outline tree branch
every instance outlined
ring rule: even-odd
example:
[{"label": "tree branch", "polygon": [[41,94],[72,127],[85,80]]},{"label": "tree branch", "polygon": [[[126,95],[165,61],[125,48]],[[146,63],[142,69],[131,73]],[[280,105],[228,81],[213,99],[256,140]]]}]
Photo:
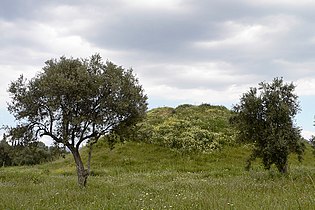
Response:
[{"label": "tree branch", "polygon": [[52,138],[52,139],[58,143],[61,143],[66,145],[65,142],[62,141],[62,140],[51,133],[46,131],[45,129],[44,132],[40,135],[41,137],[44,136],[48,136]]}]

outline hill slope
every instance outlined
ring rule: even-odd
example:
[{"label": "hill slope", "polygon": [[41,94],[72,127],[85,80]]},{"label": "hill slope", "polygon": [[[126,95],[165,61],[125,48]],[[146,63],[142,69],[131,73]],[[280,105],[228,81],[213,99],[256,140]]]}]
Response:
[{"label": "hill slope", "polygon": [[[247,173],[244,169],[245,161],[250,153],[250,147],[243,145],[237,145],[224,140],[221,145],[225,145],[220,149],[215,149],[210,152],[191,152],[187,153],[180,149],[169,148],[159,142],[130,141],[119,143],[111,151],[106,140],[102,139],[94,146],[92,158],[92,173],[88,180],[87,189],[78,189],[76,178],[75,166],[72,155],[54,162],[32,167],[20,167],[0,168],[0,192],[1,196],[0,209],[142,209],[314,209],[315,203],[314,195],[315,191],[315,162],[309,144],[307,148],[303,164],[298,163],[294,156],[290,157],[290,170],[288,175],[280,175],[274,167],[269,172],[264,170],[258,161],[253,164],[253,169]],[[148,117],[144,123],[151,124],[156,130],[162,124],[170,124],[169,127],[185,130],[177,126],[188,120],[191,126],[201,130],[209,129],[211,133],[233,138],[233,131],[228,125],[228,117],[231,113],[223,107],[198,106],[189,106],[185,105],[175,109],[171,108],[160,108],[152,110],[148,113]],[[82,148],[81,152],[85,160],[87,159],[87,148]],[[202,122],[213,122],[208,124]],[[180,135],[179,131],[176,135]]]},{"label": "hill slope", "polygon": [[137,139],[143,141],[159,145],[170,148],[174,148],[186,152],[211,152],[215,150],[220,149],[225,145],[229,145],[234,143],[234,131],[229,124],[229,119],[233,112],[222,106],[212,106],[207,104],[203,104],[199,106],[190,105],[186,104],[187,105],[181,105],[176,108],[165,107],[161,108],[157,108],[149,111],[146,118],[143,123],[140,124]]},{"label": "hill slope", "polygon": [[88,180],[88,185],[87,189],[79,190],[77,185],[74,164],[71,156],[52,164],[30,167],[0,168],[0,191],[2,198],[0,209],[76,209],[80,206],[80,209],[313,209],[315,202],[314,198],[315,188],[314,182],[315,176],[315,166],[308,147],[306,161],[301,165],[294,161],[290,162],[290,174],[283,176],[272,169],[270,172],[264,171],[260,165],[256,163],[253,171],[245,172],[243,167],[249,151],[246,146],[234,147],[225,147],[220,151],[215,151],[209,154],[204,153],[185,155],[175,150],[141,142],[127,142],[118,145],[111,151],[102,140],[95,148],[93,156],[92,166],[93,174]]},{"label": "hill slope", "polygon": [[[209,153],[196,153],[187,155],[176,150],[142,142],[127,142],[118,144],[112,151],[104,140],[98,143],[93,150],[92,165],[92,175],[88,180],[88,185],[86,189],[78,189],[73,158],[69,155],[65,158],[52,163],[30,167],[20,167],[0,168],[0,192],[2,200],[0,204],[0,209],[78,209],[138,209],[313,209],[315,202],[314,196],[315,190],[315,171],[314,160],[309,147],[302,165],[298,163],[294,157],[290,161],[290,174],[283,176],[273,169],[269,172],[264,170],[258,163],[254,163],[254,169],[249,172],[244,171],[244,164],[249,152],[249,148],[245,146],[226,146],[222,150]],[[87,151],[83,147],[82,152],[86,159]]]}]

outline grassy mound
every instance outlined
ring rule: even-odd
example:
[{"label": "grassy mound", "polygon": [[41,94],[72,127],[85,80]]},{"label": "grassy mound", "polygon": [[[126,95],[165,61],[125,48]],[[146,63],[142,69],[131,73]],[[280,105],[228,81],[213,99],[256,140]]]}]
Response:
[{"label": "grassy mound", "polygon": [[199,106],[189,105],[181,105],[176,108],[165,107],[163,108],[157,108],[149,111],[145,120],[139,126],[137,139],[142,140],[146,142],[155,144],[170,148],[174,148],[184,152],[211,152],[220,149],[225,145],[230,145],[234,143],[235,136],[235,132],[229,124],[229,119],[233,112],[222,106],[212,106],[207,104],[203,104]]}]

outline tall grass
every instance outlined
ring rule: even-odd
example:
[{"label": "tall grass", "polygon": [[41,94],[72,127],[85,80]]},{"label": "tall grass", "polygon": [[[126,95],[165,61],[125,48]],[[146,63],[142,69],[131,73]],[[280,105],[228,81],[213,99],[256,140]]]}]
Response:
[{"label": "tall grass", "polygon": [[247,147],[226,148],[219,152],[208,154],[185,155],[169,149],[143,143],[127,143],[118,146],[112,151],[101,146],[96,147],[92,164],[93,176],[89,177],[87,188],[81,190],[78,186],[71,155],[64,160],[60,160],[51,164],[29,167],[22,167],[0,168],[0,209],[314,209],[315,203],[315,170],[313,158],[308,150],[303,164],[294,161],[292,156],[289,175],[281,175],[274,169],[265,172],[258,162],[255,162],[253,171],[245,172],[243,167],[249,151]]}]

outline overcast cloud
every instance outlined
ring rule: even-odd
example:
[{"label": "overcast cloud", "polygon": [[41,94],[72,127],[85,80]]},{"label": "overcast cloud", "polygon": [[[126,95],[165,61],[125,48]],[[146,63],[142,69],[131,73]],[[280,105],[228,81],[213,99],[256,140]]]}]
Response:
[{"label": "overcast cloud", "polygon": [[197,0],[95,0],[85,1],[79,0],[51,1],[29,0],[2,0],[0,10],[0,102],[1,124],[13,123],[6,110],[6,101],[10,100],[6,91],[9,83],[21,74],[31,78],[43,67],[45,61],[51,58],[57,58],[63,55],[77,57],[88,57],[94,53],[100,53],[104,59],[108,59],[127,68],[132,67],[139,78],[149,98],[150,107],[164,106],[175,106],[182,103],[190,103],[194,104],[205,103],[225,105],[229,108],[236,103],[243,92],[263,81],[270,81],[275,77],[283,77],[287,81],[293,81],[297,86],[297,93],[300,97],[303,112],[299,115],[297,123],[304,128],[304,135],[309,136],[312,132],[313,116],[315,112],[309,104],[314,104],[315,92],[315,15],[314,10],[315,2],[310,0],[229,0]]}]

